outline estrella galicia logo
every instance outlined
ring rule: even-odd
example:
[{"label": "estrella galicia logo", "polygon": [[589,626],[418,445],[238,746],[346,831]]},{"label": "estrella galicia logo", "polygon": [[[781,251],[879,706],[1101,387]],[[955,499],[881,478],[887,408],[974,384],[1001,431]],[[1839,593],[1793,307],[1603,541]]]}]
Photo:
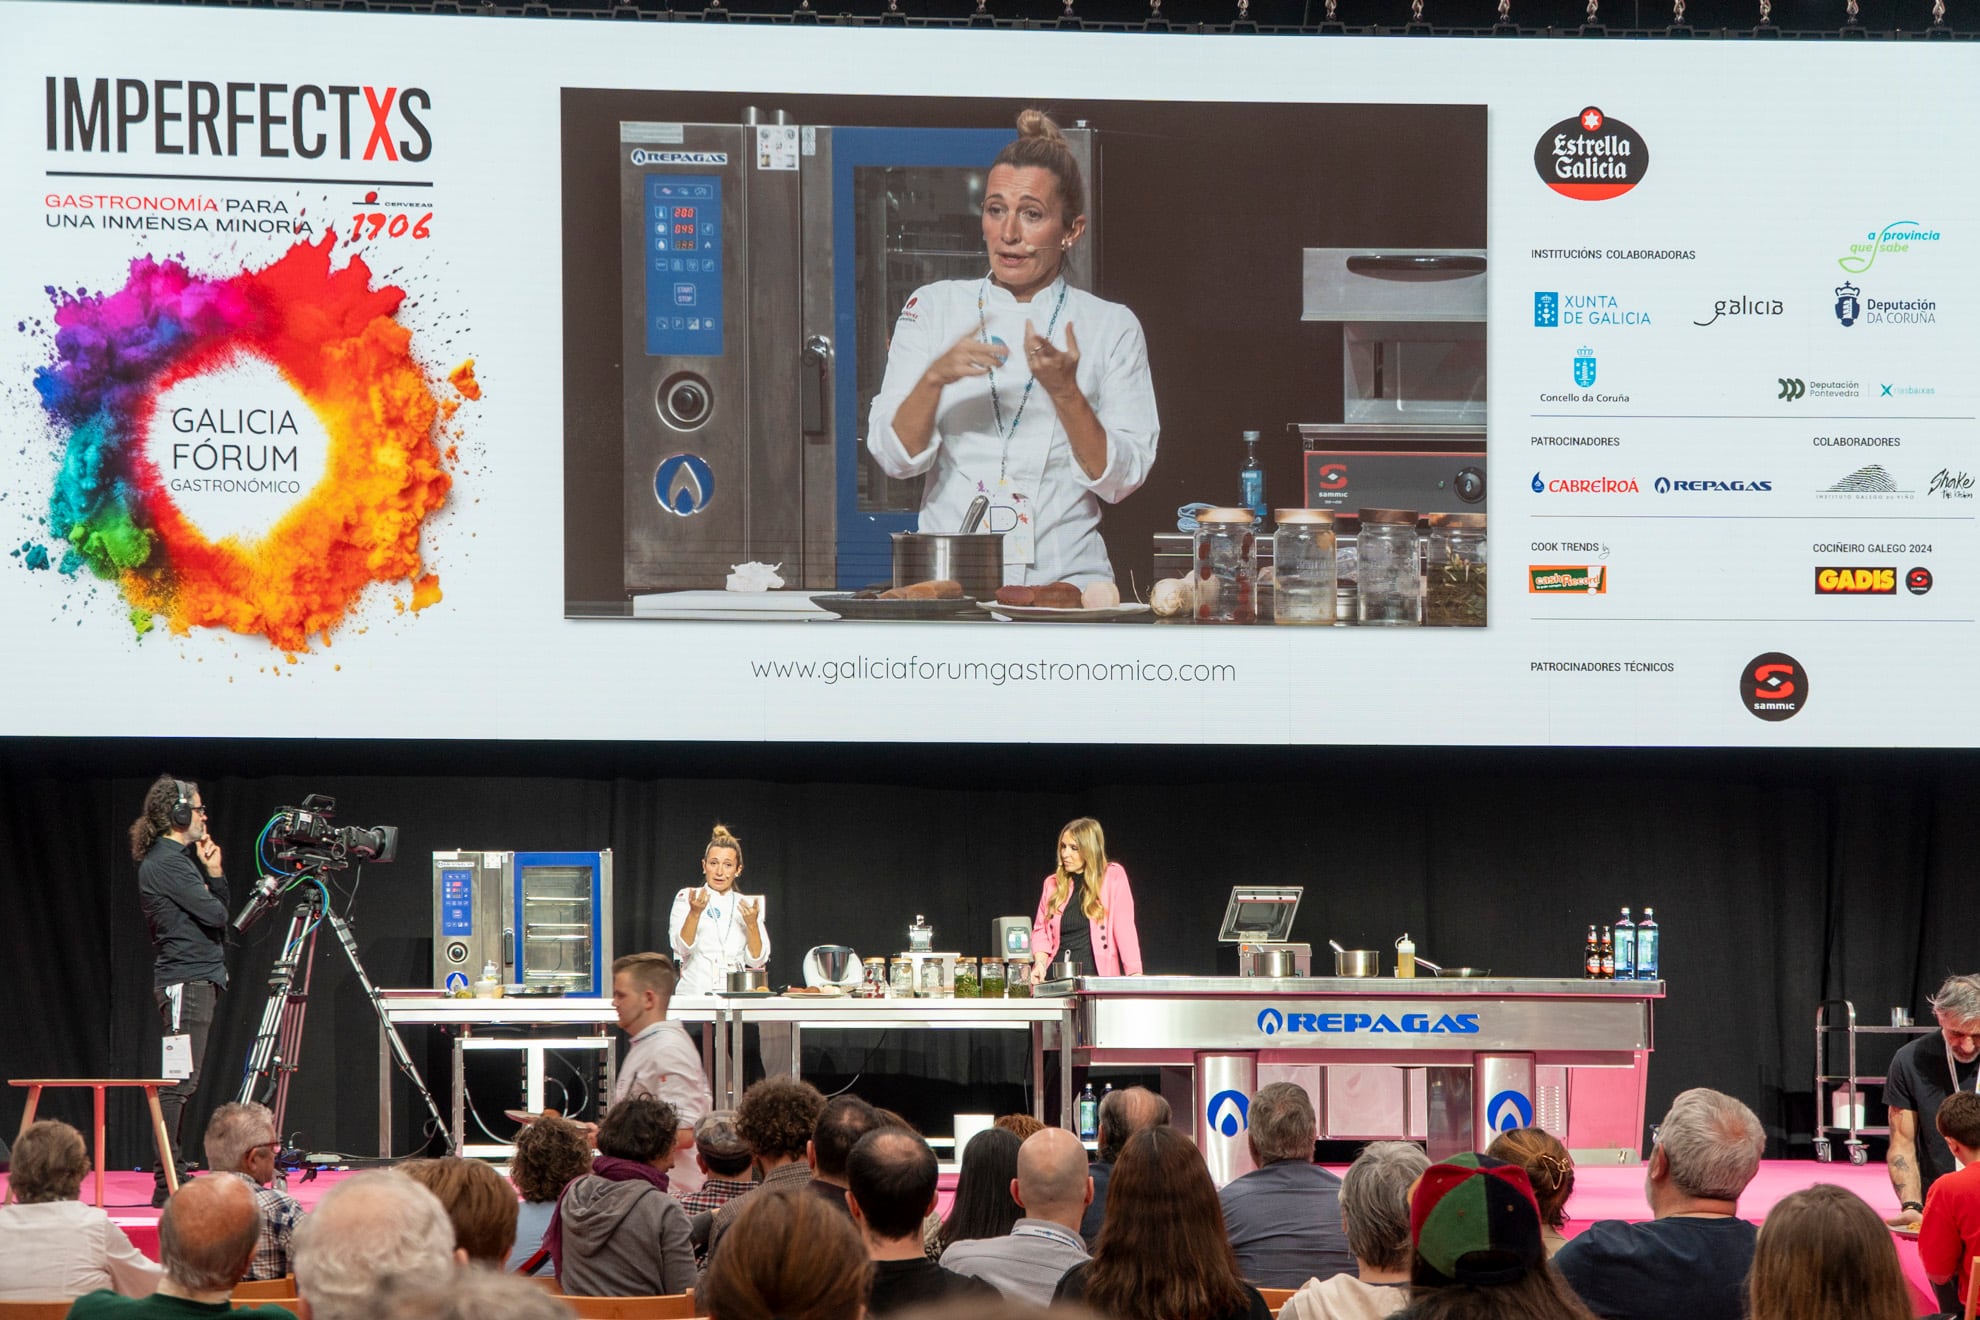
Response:
[{"label": "estrella galicia logo", "polygon": [[1385,1013],[1379,1014],[1351,1011],[1337,1011],[1316,1013],[1282,1012],[1275,1008],[1266,1008],[1257,1015],[1257,1026],[1262,1034],[1355,1034],[1476,1035],[1480,1033],[1479,1014],[1470,1012],[1433,1016],[1427,1013],[1405,1013],[1395,1019]]},{"label": "estrella galicia logo", "polygon": [[1487,1102],[1486,1113],[1489,1129],[1496,1134],[1532,1126],[1534,1118],[1534,1108],[1531,1100],[1522,1092],[1509,1089],[1496,1094]]},{"label": "estrella galicia logo", "polygon": [[1264,1034],[1268,1036],[1274,1035],[1284,1028],[1285,1020],[1284,1015],[1277,1009],[1268,1007],[1260,1011],[1257,1018],[1257,1027]]},{"label": "estrella galicia logo", "polygon": [[1562,196],[1581,201],[1605,201],[1619,196],[1636,186],[1648,169],[1649,153],[1645,140],[1630,126],[1589,105],[1574,118],[1558,122],[1545,131],[1534,148],[1535,169],[1546,184]]},{"label": "estrella galicia logo", "polygon": [[1206,1110],[1206,1119],[1211,1129],[1228,1138],[1236,1136],[1248,1127],[1248,1097],[1242,1092],[1234,1090],[1223,1090],[1211,1097]]},{"label": "estrella galicia logo", "polygon": [[1582,388],[1592,387],[1597,379],[1597,358],[1591,347],[1583,346],[1573,359],[1573,377],[1577,385]]},{"label": "estrella galicia logo", "polygon": [[1842,326],[1847,327],[1853,326],[1861,314],[1860,289],[1846,281],[1844,285],[1837,288],[1834,309],[1835,315]]},{"label": "estrella galicia logo", "polygon": [[661,506],[669,512],[682,517],[692,516],[706,509],[712,500],[715,488],[713,473],[707,461],[696,454],[680,452],[663,459],[657,468],[654,481],[655,494]]},{"label": "estrella galicia logo", "polygon": [[1784,653],[1763,653],[1747,663],[1740,676],[1740,700],[1755,717],[1769,721],[1782,721],[1793,717],[1805,706],[1809,693],[1809,674],[1798,661]]},{"label": "estrella galicia logo", "polygon": [[1540,328],[1550,328],[1559,326],[1559,295],[1557,291],[1535,291],[1534,296],[1534,326]]}]

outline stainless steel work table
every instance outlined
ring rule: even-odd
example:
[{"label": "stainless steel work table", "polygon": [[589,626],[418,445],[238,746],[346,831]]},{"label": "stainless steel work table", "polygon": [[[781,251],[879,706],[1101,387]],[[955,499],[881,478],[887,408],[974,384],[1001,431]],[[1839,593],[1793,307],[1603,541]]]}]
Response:
[{"label": "stainless steel work table", "polygon": [[[385,1020],[397,1028],[418,1025],[452,1028],[450,1130],[457,1155],[506,1155],[514,1149],[506,1143],[465,1143],[465,1057],[469,1051],[506,1050],[524,1054],[524,1107],[536,1113],[542,1109],[545,1053],[556,1050],[588,1049],[601,1051],[607,1089],[615,1071],[616,1012],[608,999],[586,997],[461,999],[429,995],[397,995],[387,990],[379,997]],[[703,1041],[704,1063],[719,1097],[728,1086],[728,1055],[723,1037],[724,1001],[712,997],[681,995],[672,999],[667,1017],[671,1020],[712,1024]],[[384,1028],[381,1023],[379,1085],[379,1154],[392,1154],[392,1080],[395,1070]],[[558,1037],[474,1035],[476,1028],[564,1026],[589,1032]]]},{"label": "stainless steel work table", "polygon": [[1070,1000],[1077,1004],[1075,1064],[1160,1066],[1173,1104],[1184,1098],[1181,1070],[1188,1069],[1189,1123],[1220,1175],[1249,1166],[1248,1154],[1235,1153],[1222,1170],[1212,1148],[1243,1152],[1244,1103],[1267,1080],[1296,1080],[1315,1097],[1319,1137],[1346,1140],[1413,1138],[1427,1141],[1434,1157],[1481,1147],[1505,1127],[1538,1124],[1559,1135],[1581,1156],[1628,1164],[1641,1158],[1654,1002],[1666,993],[1663,982],[1529,978],[1240,978],[1151,976],[1079,979]]}]

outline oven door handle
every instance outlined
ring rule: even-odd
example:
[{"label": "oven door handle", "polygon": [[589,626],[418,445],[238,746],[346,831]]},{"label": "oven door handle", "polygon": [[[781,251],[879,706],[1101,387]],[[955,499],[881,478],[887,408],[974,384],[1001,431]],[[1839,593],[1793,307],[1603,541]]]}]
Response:
[{"label": "oven door handle", "polygon": [[1429,274],[1458,277],[1485,273],[1487,266],[1486,257],[1470,255],[1422,255],[1370,254],[1350,256],[1346,260],[1346,269],[1351,274],[1369,276],[1396,274]]},{"label": "oven door handle", "polygon": [[801,388],[801,431],[813,443],[829,442],[829,366],[832,353],[831,341],[823,336],[813,335],[805,341],[801,355],[803,370],[809,377]]}]

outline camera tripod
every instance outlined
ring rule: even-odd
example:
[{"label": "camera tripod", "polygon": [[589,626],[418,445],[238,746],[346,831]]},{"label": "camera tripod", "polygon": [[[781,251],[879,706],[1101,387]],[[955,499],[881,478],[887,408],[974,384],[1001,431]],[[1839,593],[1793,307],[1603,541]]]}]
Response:
[{"label": "camera tripod", "polygon": [[[304,895],[293,910],[284,940],[268,979],[269,994],[251,1050],[237,1100],[248,1102],[266,1094],[277,1134],[283,1134],[289,1086],[301,1062],[303,1029],[318,928],[327,921],[347,956],[359,984],[374,1011],[397,1066],[421,1096],[451,1153],[451,1132],[394,1024],[385,1013],[381,998],[361,962],[356,942],[347,920],[329,909],[327,891],[319,876],[304,869],[295,886]],[[277,900],[271,893],[261,900],[269,907]]]}]

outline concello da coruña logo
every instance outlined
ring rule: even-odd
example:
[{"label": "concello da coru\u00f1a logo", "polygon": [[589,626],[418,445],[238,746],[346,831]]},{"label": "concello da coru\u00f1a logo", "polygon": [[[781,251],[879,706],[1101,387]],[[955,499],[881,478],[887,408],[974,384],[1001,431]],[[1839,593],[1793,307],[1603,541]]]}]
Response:
[{"label": "concello da coru\u00f1a logo", "polygon": [[1646,141],[1628,125],[1592,106],[1583,109],[1577,117],[1562,121],[1547,129],[1535,147],[1535,169],[1551,189],[1564,196],[1581,201],[1605,201],[1621,195],[1640,183],[1650,162]]}]

